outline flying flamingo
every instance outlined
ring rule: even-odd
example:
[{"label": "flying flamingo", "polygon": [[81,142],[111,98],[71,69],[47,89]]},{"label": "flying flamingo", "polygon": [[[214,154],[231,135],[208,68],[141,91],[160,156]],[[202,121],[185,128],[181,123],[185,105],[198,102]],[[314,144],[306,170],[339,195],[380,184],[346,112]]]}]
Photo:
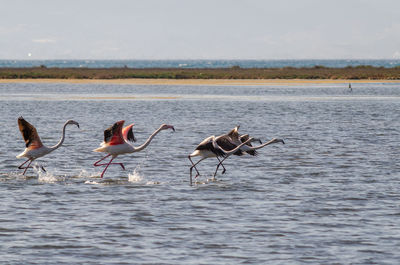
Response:
[{"label": "flying flamingo", "polygon": [[[163,124],[155,131],[149,137],[143,144],[138,147],[135,147],[130,144],[129,141],[135,141],[135,138],[133,134],[132,128],[135,124],[131,124],[123,128],[124,120],[122,120],[115,123],[110,127],[104,131],[104,140],[99,148],[92,150],[96,152],[103,152],[109,154],[94,163],[94,167],[106,165],[100,177],[103,178],[104,173],[111,164],[116,164],[121,166],[125,170],[123,163],[111,163],[118,155],[130,153],[138,152],[146,148],[150,143],[153,138],[162,130],[171,129],[175,131],[174,127],[170,125]],[[111,156],[110,162],[98,164],[105,159],[110,156]]]},{"label": "flying flamingo", "polygon": [[[196,165],[205,159],[212,157],[216,157],[221,164],[219,157],[225,157],[240,151],[240,148],[246,144],[250,143],[250,142],[256,140],[253,138],[249,138],[244,142],[236,146],[231,143],[227,139],[226,135],[222,135],[217,137],[211,136],[205,139],[198,145],[193,153],[188,156],[188,158],[192,164],[190,168],[190,183],[192,186],[192,173],[193,167],[197,173],[195,178],[199,176],[199,172],[196,167]],[[201,156],[201,159],[194,164],[191,158],[196,156]]]},{"label": "flying flamingo", "polygon": [[[17,168],[24,169],[23,175],[26,173],[27,169],[31,167],[31,163],[36,159],[43,156],[48,154],[60,147],[63,143],[65,138],[65,130],[67,125],[72,124],[76,125],[79,129],[79,124],[75,121],[71,120],[67,120],[63,126],[62,132],[62,136],[58,143],[51,147],[45,147],[42,143],[35,127],[26,121],[23,117],[19,117],[18,120],[19,129],[21,133],[26,144],[26,149],[20,154],[15,157],[20,158],[24,158],[22,157],[29,158]],[[24,167],[27,162],[29,164]],[[45,169],[42,167],[43,171]]]}]

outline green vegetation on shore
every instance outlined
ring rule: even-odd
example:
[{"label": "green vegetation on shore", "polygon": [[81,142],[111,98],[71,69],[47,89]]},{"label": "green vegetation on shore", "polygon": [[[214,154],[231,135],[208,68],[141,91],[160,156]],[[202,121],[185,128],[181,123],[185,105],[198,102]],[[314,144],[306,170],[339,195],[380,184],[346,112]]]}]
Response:
[{"label": "green vegetation on shore", "polygon": [[171,68],[72,68],[48,68],[44,66],[28,68],[0,68],[0,79],[81,79],[121,79],[136,78],[159,79],[355,79],[368,79],[375,80],[379,79],[386,80],[400,80],[400,67],[389,68],[368,66],[362,66],[339,68],[332,68],[321,66],[317,66],[310,68],[296,68],[292,67],[276,68],[240,68],[238,65],[230,68],[199,68],[193,69]]}]

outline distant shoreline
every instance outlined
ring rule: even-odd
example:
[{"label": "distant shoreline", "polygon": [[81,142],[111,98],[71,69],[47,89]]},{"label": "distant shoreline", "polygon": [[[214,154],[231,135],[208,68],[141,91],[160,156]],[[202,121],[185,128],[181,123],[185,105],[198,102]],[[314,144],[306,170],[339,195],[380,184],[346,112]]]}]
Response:
[{"label": "distant shoreline", "polygon": [[58,83],[81,84],[123,84],[146,85],[194,85],[215,86],[219,85],[222,86],[226,85],[235,86],[246,86],[269,85],[296,85],[319,84],[345,84],[352,83],[350,84],[361,83],[400,83],[400,80],[370,80],[366,79],[358,80],[338,79],[332,80],[334,79],[46,79],[42,79],[0,79],[0,83]]},{"label": "distant shoreline", "polygon": [[302,80],[309,80],[305,82],[319,83],[323,80],[332,80],[329,82],[356,82],[360,80],[375,81],[382,82],[382,80],[389,81],[395,80],[400,81],[400,67],[389,68],[369,66],[362,66],[338,68],[332,68],[321,66],[294,68],[296,67],[270,68],[242,68],[238,66],[234,66],[229,68],[190,68],[186,69],[178,68],[131,68],[127,67],[117,68],[67,68],[47,67],[43,65],[38,67],[14,68],[0,68],[0,80],[23,80],[33,82],[33,80],[41,80],[44,82],[66,80],[69,82],[81,82],[75,80],[87,80],[84,82],[109,82],[106,80],[113,80],[118,83],[128,82],[141,83],[155,83],[157,79],[159,83],[168,83],[175,79],[174,83],[193,83],[196,79],[195,83],[214,83],[225,82],[239,83],[243,80],[252,80],[251,83],[263,82],[271,83],[273,79],[275,83],[287,82],[294,79],[296,84]]}]

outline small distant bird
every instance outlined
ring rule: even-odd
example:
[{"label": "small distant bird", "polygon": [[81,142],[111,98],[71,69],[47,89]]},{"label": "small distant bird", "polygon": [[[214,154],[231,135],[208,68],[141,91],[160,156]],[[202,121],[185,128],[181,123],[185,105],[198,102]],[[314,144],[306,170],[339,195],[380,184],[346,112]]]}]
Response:
[{"label": "small distant bird", "polygon": [[[23,175],[26,173],[27,169],[31,167],[31,163],[36,159],[43,156],[48,154],[60,147],[63,143],[65,138],[65,130],[67,125],[72,124],[76,125],[79,129],[79,123],[73,120],[67,120],[64,125],[62,129],[62,136],[58,143],[51,147],[47,147],[43,145],[37,132],[36,128],[28,122],[22,117],[19,117],[18,120],[19,129],[21,133],[26,144],[26,149],[20,154],[15,157],[20,158],[24,158],[22,157],[29,158],[17,168],[24,169]],[[24,167],[27,162],[29,164]],[[42,167],[43,171],[45,169]]]},{"label": "small distant bird", "polygon": [[[104,131],[104,140],[99,148],[92,150],[96,152],[103,152],[109,154],[94,163],[94,167],[106,165],[100,177],[103,178],[104,174],[108,167],[112,164],[116,164],[121,166],[125,170],[123,163],[111,163],[118,155],[130,153],[138,152],[146,148],[150,143],[153,138],[162,130],[171,129],[175,131],[174,127],[171,125],[163,124],[155,131],[150,136],[145,143],[138,147],[134,147],[130,142],[136,141],[133,132],[132,128],[135,124],[131,124],[123,128],[124,120],[122,120],[115,123],[110,127]],[[111,155],[111,159],[108,163],[98,164],[105,159]]]}]

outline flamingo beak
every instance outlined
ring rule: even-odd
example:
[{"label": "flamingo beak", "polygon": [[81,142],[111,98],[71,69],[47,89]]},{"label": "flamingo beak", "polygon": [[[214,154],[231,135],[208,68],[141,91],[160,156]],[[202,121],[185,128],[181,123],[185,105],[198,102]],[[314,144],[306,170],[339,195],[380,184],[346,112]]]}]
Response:
[{"label": "flamingo beak", "polygon": [[174,131],[172,132],[175,132],[175,128],[172,126],[169,127]]}]

